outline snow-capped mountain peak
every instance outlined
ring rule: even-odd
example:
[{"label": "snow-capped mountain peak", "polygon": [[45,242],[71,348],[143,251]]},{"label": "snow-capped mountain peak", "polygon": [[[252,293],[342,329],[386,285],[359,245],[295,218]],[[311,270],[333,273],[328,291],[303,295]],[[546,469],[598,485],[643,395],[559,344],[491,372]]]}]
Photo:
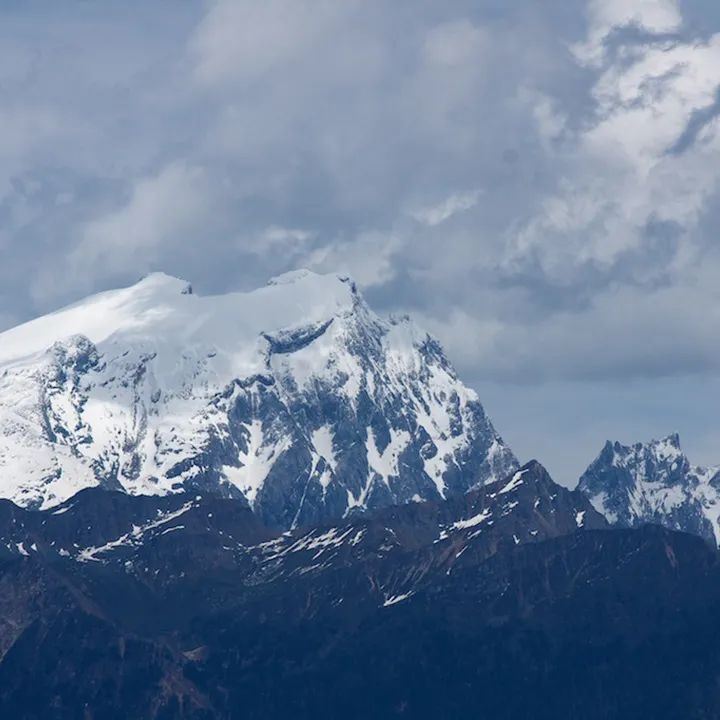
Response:
[{"label": "snow-capped mountain peak", "polygon": [[[219,296],[201,297],[193,293],[186,281],[161,273],[152,273],[130,287],[101,293],[1,334],[0,363],[5,363],[44,351],[53,344],[74,335],[83,335],[95,344],[113,339],[138,341],[146,337],[156,340],[162,338],[182,344],[218,344],[224,352],[236,354],[240,363],[254,352],[252,345],[264,333],[312,325],[352,311],[357,297],[353,282],[333,275],[318,275],[307,271],[275,279],[266,287],[247,293],[231,293]],[[241,315],[236,312],[240,307],[245,312]]]},{"label": "snow-capped mountain peak", "polygon": [[384,321],[371,311],[350,278],[301,270],[282,275],[258,290],[206,297],[194,293],[186,281],[156,272],[130,287],[102,293],[0,334],[0,495],[24,505],[46,507],[62,501],[81,488],[97,484],[138,494],[163,494],[196,487],[245,499],[266,521],[287,527],[341,515],[349,511],[447,495],[504,476],[517,465],[514,457],[490,424],[474,392],[461,385],[437,342],[407,319]]},{"label": "snow-capped mountain peak", "polygon": [[628,446],[608,441],[599,455],[582,476],[578,488],[588,496],[595,508],[613,524],[629,527],[652,523],[700,535],[720,545],[720,467],[704,467],[693,465],[682,450],[678,434],[674,433],[664,438]]}]

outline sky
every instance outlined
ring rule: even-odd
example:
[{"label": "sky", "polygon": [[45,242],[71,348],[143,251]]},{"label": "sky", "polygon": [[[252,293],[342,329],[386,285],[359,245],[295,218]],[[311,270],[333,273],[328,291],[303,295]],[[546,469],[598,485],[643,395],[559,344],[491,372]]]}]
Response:
[{"label": "sky", "polygon": [[104,0],[3,0],[0,4],[0,330],[97,291],[131,283],[157,269],[190,280],[197,292],[208,294],[260,286],[271,276],[298,267],[351,274],[379,313],[407,312],[441,340],[461,377],[478,391],[495,425],[521,459],[539,458],[559,481],[571,486],[609,438],[633,443],[678,431],[692,462],[720,464],[720,240],[720,4],[713,0],[331,0]]}]

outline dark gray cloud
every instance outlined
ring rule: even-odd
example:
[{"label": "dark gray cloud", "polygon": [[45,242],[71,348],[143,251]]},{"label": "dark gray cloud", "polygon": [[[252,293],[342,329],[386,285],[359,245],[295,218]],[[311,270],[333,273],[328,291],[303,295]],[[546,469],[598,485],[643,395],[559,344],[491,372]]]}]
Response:
[{"label": "dark gray cloud", "polygon": [[[720,368],[720,259],[716,240],[720,143],[717,110],[720,58],[720,14],[714,2],[665,0],[512,1],[234,0],[103,3],[3,2],[0,22],[0,328],[95,290],[131,281],[153,268],[186,277],[203,293],[254,286],[273,274],[301,265],[353,273],[380,311],[411,311],[439,336],[469,381],[529,389],[562,408],[556,396],[572,397],[577,383],[599,399],[607,382],[675,383],[679,377],[715,378]],[[566,475],[577,466],[559,450],[546,449],[538,434],[524,433],[519,453],[549,456]],[[676,412],[658,416],[658,433],[674,429],[690,412],[678,399]],[[634,411],[596,403],[607,418]]]}]

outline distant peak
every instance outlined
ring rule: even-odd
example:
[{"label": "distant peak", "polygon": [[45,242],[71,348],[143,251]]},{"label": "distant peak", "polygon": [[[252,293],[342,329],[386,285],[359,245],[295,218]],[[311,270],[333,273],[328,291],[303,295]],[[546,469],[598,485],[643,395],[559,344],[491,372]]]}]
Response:
[{"label": "distant peak", "polygon": [[588,470],[594,467],[612,466],[616,467],[631,466],[644,461],[648,458],[653,458],[655,462],[671,464],[679,462],[690,465],[681,447],[679,434],[675,432],[664,437],[643,442],[636,442],[630,445],[625,445],[617,441],[607,441],[602,450]]},{"label": "distant peak", "polygon": [[608,452],[618,452],[634,450],[640,450],[644,448],[659,449],[672,449],[677,451],[681,451],[681,444],[679,434],[675,432],[658,439],[654,438],[645,442],[637,442],[631,445],[626,445],[616,440],[615,441],[607,440],[603,449],[603,453]]}]

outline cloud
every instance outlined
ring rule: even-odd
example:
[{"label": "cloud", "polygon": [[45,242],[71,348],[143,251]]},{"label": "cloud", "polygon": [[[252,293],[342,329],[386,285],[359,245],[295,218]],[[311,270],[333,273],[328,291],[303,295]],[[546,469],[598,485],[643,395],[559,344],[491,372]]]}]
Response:
[{"label": "cloud", "polygon": [[9,162],[14,165],[29,152],[37,152],[38,148],[61,140],[65,123],[53,110],[41,107],[10,107],[0,109],[0,156],[5,164]]},{"label": "cloud", "polygon": [[469,192],[455,194],[450,196],[438,204],[419,208],[410,212],[410,215],[419,222],[431,226],[437,226],[458,213],[471,209],[475,206],[482,191],[477,190]]},{"label": "cloud", "polygon": [[[715,69],[720,65],[720,35],[713,36],[704,42],[666,44],[663,40],[632,45],[631,59],[607,63],[592,89],[594,118],[554,149],[565,156],[564,172],[556,178],[557,190],[543,198],[539,212],[510,238],[505,262],[510,268],[538,262],[546,276],[561,283],[589,265],[602,274],[617,276],[619,264],[631,265],[635,254],[642,256],[645,274],[651,278],[680,270],[688,262],[697,259],[706,240],[694,234],[710,199],[716,194],[720,172],[717,162],[720,143],[717,124],[710,116],[680,152],[674,151],[696,115],[714,107],[720,83]],[[656,254],[658,228],[669,229],[675,236],[675,250],[671,259]]]},{"label": "cloud", "polygon": [[157,173],[141,178],[134,183],[125,202],[118,208],[87,223],[82,230],[80,240],[68,257],[67,268],[70,274],[63,281],[82,286],[84,277],[91,277],[95,280],[104,277],[112,278],[129,271],[146,272],[161,263],[161,257],[171,251],[177,251],[178,245],[184,242],[202,243],[203,224],[208,219],[214,200],[205,170],[177,161],[161,168]]},{"label": "cloud", "polygon": [[490,48],[490,42],[487,31],[466,19],[444,22],[434,27],[427,33],[424,43],[424,54],[428,64],[436,66],[454,68],[462,68],[479,60],[486,49]]},{"label": "cloud", "polygon": [[227,83],[259,81],[273,71],[283,67],[301,57],[306,51],[333,31],[333,26],[347,11],[350,6],[348,2],[337,3],[330,0],[266,0],[260,3],[249,0],[215,0],[194,34],[191,48],[196,58],[195,77],[202,84],[216,88]]},{"label": "cloud", "polygon": [[636,0],[629,2],[622,0],[590,0],[587,11],[589,29],[586,41],[576,44],[573,48],[577,58],[582,62],[590,64],[599,64],[606,58],[607,42],[612,33],[618,29],[632,27],[646,33],[658,35],[678,32],[682,24],[682,16],[677,0]]},{"label": "cloud", "polygon": [[243,241],[243,248],[260,255],[269,252],[284,252],[297,253],[305,250],[316,235],[307,231],[295,228],[287,228],[276,226],[266,228],[249,242]]},{"label": "cloud", "polygon": [[[424,317],[424,322],[434,333],[443,338],[451,354],[461,367],[482,367],[482,377],[530,385],[552,381],[574,381],[591,382],[626,379],[669,377],[686,374],[713,375],[720,373],[720,310],[720,294],[715,286],[719,267],[715,264],[703,277],[681,285],[659,288],[649,292],[636,288],[625,287],[606,292],[594,299],[592,306],[582,312],[563,311],[554,313],[536,322],[530,331],[524,323],[504,322],[497,318],[481,317],[459,310],[452,311],[448,317]],[[701,305],[707,309],[702,314],[697,311]]]},{"label": "cloud", "polygon": [[354,280],[367,289],[392,281],[397,272],[396,257],[404,247],[404,242],[399,236],[376,233],[367,233],[348,241],[336,240],[313,250],[300,261],[301,265],[320,272],[337,272],[351,274]]}]

